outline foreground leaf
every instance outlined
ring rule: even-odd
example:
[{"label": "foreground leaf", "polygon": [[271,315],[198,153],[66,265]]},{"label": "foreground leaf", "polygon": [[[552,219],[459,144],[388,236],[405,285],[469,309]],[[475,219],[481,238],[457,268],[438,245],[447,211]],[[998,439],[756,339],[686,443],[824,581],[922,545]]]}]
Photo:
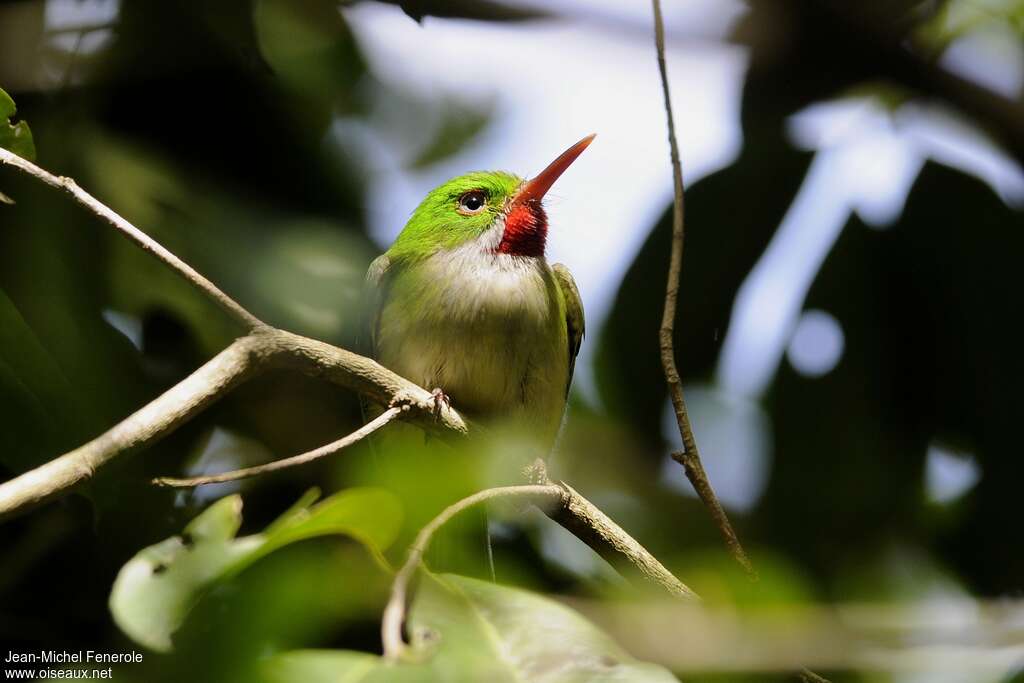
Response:
[{"label": "foreground leaf", "polygon": [[296,651],[271,658],[264,669],[265,679],[274,683],[382,682],[387,681],[523,681],[554,683],[631,681],[665,683],[677,680],[666,669],[634,660],[602,631],[574,611],[555,601],[526,591],[453,575],[424,575],[407,625],[413,641],[407,661],[392,664],[365,653],[338,651]]},{"label": "foreground leaf", "polygon": [[122,568],[114,584],[109,603],[114,618],[121,629],[135,641],[156,651],[166,652],[172,650],[172,636],[204,593],[217,583],[226,580],[263,556],[282,546],[318,536],[344,534],[353,537],[377,555],[394,540],[400,525],[401,507],[394,495],[380,489],[362,488],[346,490],[309,508],[318,493],[310,492],[262,533],[236,538],[241,522],[242,502],[240,496],[230,496],[217,502],[192,521],[181,536],[172,537],[141,551]]},{"label": "foreground leaf", "polygon": [[35,148],[30,128],[26,122],[11,123],[10,118],[16,114],[16,107],[14,101],[4,90],[0,88],[0,146],[26,159],[35,160]]}]

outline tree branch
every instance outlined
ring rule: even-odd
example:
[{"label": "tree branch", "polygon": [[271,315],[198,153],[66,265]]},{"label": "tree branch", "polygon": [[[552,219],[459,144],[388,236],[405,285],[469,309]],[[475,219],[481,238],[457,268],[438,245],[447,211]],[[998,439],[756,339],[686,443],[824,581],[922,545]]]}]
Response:
[{"label": "tree branch", "polygon": [[142,249],[150,253],[207,295],[234,319],[250,330],[266,327],[264,323],[218,288],[211,282],[171,252],[84,190],[71,178],[53,175],[31,162],[0,147],[0,163],[11,166],[54,188],[67,192],[80,204],[102,219]]},{"label": "tree branch", "polygon": [[625,557],[637,568],[644,579],[679,598],[696,599],[697,594],[681,582],[658,561],[651,553],[593,504],[564,482],[558,482],[557,486],[563,491],[558,506],[541,508],[547,516],[585,543],[611,564],[618,564],[619,557]]},{"label": "tree branch", "polygon": [[656,50],[666,113],[674,180],[673,235],[663,315],[659,336],[662,363],[684,449],[682,459],[675,458],[683,464],[687,476],[718,527],[731,554],[752,577],[757,575],[743,548],[703,469],[690,422],[675,358],[674,341],[674,330],[685,233],[684,224],[684,196],[682,171],[668,84],[663,20],[659,0],[652,0],[654,16]]},{"label": "tree branch", "polygon": [[114,458],[152,444],[175,429],[244,380],[269,368],[291,368],[350,389],[383,407],[406,406],[402,418],[439,437],[449,439],[468,435],[468,425],[455,410],[444,404],[438,411],[431,393],[385,368],[369,358],[311,339],[265,326],[240,338],[184,380],[97,438],[72,451],[0,485],[0,520],[67,493],[93,475],[97,469]]},{"label": "tree branch", "polygon": [[394,420],[410,407],[406,405],[392,407],[373,420],[351,433],[333,442],[302,454],[260,465],[217,474],[187,478],[160,477],[153,480],[154,484],[167,487],[188,488],[209,484],[227,482],[256,476],[304,464],[333,455],[346,448],[357,443]]},{"label": "tree branch", "polygon": [[394,660],[400,657],[407,647],[402,636],[402,626],[405,620],[409,584],[420,566],[433,537],[439,529],[460,513],[476,505],[501,498],[522,497],[536,505],[550,517],[607,558],[608,554],[623,554],[640,570],[643,576],[678,598],[697,599],[697,595],[673,575],[634,539],[587,500],[566,484],[544,484],[512,486],[487,489],[460,500],[445,509],[421,529],[411,547],[406,561],[396,575],[382,621],[382,641],[385,658]]}]

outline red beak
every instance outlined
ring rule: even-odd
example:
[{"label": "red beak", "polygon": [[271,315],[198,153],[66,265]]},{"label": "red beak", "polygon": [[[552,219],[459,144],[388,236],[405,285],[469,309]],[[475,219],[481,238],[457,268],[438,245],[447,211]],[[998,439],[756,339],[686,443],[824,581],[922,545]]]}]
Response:
[{"label": "red beak", "polygon": [[573,145],[564,152],[535,177],[527,181],[520,189],[515,198],[515,203],[539,202],[554,183],[591,143],[597,134],[591,134]]}]

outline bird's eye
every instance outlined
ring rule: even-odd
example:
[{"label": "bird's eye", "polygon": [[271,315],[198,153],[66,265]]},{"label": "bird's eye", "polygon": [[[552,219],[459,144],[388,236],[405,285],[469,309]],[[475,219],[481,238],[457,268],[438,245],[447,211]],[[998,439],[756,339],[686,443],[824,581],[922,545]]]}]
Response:
[{"label": "bird's eye", "polygon": [[474,190],[463,194],[459,199],[458,208],[459,212],[465,215],[469,215],[478,213],[486,206],[486,196],[482,191]]}]

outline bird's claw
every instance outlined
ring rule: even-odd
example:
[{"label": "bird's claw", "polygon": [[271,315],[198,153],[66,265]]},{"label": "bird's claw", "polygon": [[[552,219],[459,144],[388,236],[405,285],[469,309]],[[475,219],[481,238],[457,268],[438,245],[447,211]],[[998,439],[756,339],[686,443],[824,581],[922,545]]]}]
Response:
[{"label": "bird's claw", "polygon": [[434,388],[431,393],[434,405],[433,411],[435,419],[439,419],[442,412],[442,405],[450,409],[451,407],[451,399],[441,388]]}]

